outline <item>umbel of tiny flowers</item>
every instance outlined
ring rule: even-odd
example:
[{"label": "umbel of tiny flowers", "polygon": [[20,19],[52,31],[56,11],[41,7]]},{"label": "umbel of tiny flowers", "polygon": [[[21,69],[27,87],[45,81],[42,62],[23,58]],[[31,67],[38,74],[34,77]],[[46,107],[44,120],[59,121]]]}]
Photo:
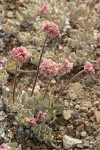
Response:
[{"label": "umbel of tiny flowers", "polygon": [[67,74],[68,73],[72,70],[73,66],[73,62],[72,64],[68,59],[64,59],[63,64],[66,69]]},{"label": "umbel of tiny flowers", "polygon": [[48,22],[44,24],[43,29],[43,30],[47,32],[47,33],[50,37],[54,37],[58,36],[60,32],[59,27],[58,25],[52,22]]},{"label": "umbel of tiny flowers", "polygon": [[50,10],[48,5],[44,3],[45,4],[41,4],[38,8],[38,15],[43,16],[49,15],[50,14]]},{"label": "umbel of tiny flowers", "polygon": [[15,61],[22,64],[22,63],[26,62],[29,58],[30,57],[29,53],[25,47],[16,47],[18,48],[13,48],[10,52],[12,56]]},{"label": "umbel of tiny flowers", "polygon": [[43,98],[44,100],[47,93],[51,80],[54,76],[58,74],[59,66],[59,64],[58,64],[52,60],[50,59],[44,59],[42,63],[41,63],[39,68],[40,72],[40,74],[41,74],[45,77],[49,78],[49,80],[47,84],[46,88]]},{"label": "umbel of tiny flowers", "polygon": [[27,121],[27,122],[30,126],[34,126],[38,123],[39,123],[44,120],[47,116],[47,113],[42,111],[40,111],[37,116],[37,118],[33,118],[25,120]]},{"label": "umbel of tiny flowers", "polygon": [[54,37],[58,36],[60,31],[59,30],[59,26],[52,22],[47,22],[49,23],[45,23],[43,27],[44,31],[48,34],[47,35],[43,44],[43,47],[40,55],[39,62],[36,75],[35,81],[33,81],[33,85],[32,89],[31,96],[33,95],[34,91],[38,76],[39,72],[39,70],[42,58],[43,54],[45,50],[45,46],[48,36]]},{"label": "umbel of tiny flowers", "polygon": [[27,119],[27,123],[31,126],[35,126],[37,123],[37,119],[35,118],[31,118],[33,119]]},{"label": "umbel of tiny flowers", "polygon": [[43,120],[47,117],[47,113],[42,111],[40,111],[37,116],[37,122],[41,122]]},{"label": "umbel of tiny flowers", "polygon": [[10,150],[10,147],[4,143],[0,145],[0,150]]},{"label": "umbel of tiny flowers", "polygon": [[59,66],[59,64],[58,64],[52,60],[50,59],[44,59],[42,63],[40,65],[40,69],[39,67],[40,71],[40,75],[41,74],[45,77],[51,78],[58,74]]},{"label": "umbel of tiny flowers", "polygon": [[16,47],[18,48],[13,48],[10,52],[10,53],[15,61],[16,61],[16,66],[15,75],[14,82],[13,95],[13,103],[14,105],[15,97],[16,83],[17,77],[18,65],[23,63],[27,61],[28,60],[30,56],[29,53],[26,48],[22,47]]},{"label": "umbel of tiny flowers", "polygon": [[88,75],[92,76],[95,72],[95,71],[92,64],[90,62],[86,62],[84,66],[84,69]]}]

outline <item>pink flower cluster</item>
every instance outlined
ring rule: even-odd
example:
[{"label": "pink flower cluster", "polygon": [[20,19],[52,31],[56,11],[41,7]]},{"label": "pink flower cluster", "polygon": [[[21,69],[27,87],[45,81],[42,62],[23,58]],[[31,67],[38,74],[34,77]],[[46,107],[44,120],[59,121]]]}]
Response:
[{"label": "pink flower cluster", "polygon": [[73,66],[73,62],[72,64],[69,60],[65,59],[63,62],[64,67],[66,68],[66,72],[68,73],[72,70]]},{"label": "pink flower cluster", "polygon": [[16,47],[18,48],[13,48],[10,52],[14,60],[20,63],[22,63],[26,62],[29,58],[30,56],[26,48],[22,47]]},{"label": "pink flower cluster", "polygon": [[37,116],[37,118],[28,119],[27,121],[29,125],[34,126],[39,122],[40,122],[46,118],[47,117],[47,113],[42,111],[40,111]]},{"label": "pink flower cluster", "polygon": [[35,118],[31,118],[33,119],[28,119],[27,121],[30,126],[34,126],[37,122],[37,119]]},{"label": "pink flower cluster", "polygon": [[94,36],[95,42],[96,44],[100,44],[100,33],[96,32],[95,31]]},{"label": "pink flower cluster", "polygon": [[46,31],[49,36],[54,37],[58,36],[60,32],[59,27],[58,25],[52,22],[49,22],[45,23],[43,27],[44,31]]},{"label": "pink flower cluster", "polygon": [[47,117],[47,113],[45,112],[40,111],[37,116],[37,121],[40,122],[46,118]]},{"label": "pink flower cluster", "polygon": [[40,74],[41,74],[45,77],[53,77],[58,74],[59,66],[59,64],[58,64],[52,60],[50,59],[47,59],[43,60],[43,61],[40,65]]},{"label": "pink flower cluster", "polygon": [[10,150],[10,147],[3,143],[3,144],[0,145],[0,150]]},{"label": "pink flower cluster", "polygon": [[99,56],[96,60],[96,62],[100,64],[100,58]]},{"label": "pink flower cluster", "polygon": [[92,76],[95,72],[95,71],[92,64],[90,62],[86,62],[84,66],[84,69],[88,75]]},{"label": "pink flower cluster", "polygon": [[38,9],[38,13],[41,17],[41,15],[46,15],[50,14],[49,6],[47,4],[43,4],[39,6]]},{"label": "pink flower cluster", "polygon": [[96,4],[97,13],[100,15],[100,2]]}]

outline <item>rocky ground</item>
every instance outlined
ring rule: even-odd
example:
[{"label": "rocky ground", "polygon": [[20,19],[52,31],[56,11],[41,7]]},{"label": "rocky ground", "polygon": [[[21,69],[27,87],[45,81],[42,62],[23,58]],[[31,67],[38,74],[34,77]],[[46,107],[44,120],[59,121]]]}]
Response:
[{"label": "rocky ground", "polygon": [[[31,128],[31,127],[23,125],[19,127],[18,125],[17,127],[17,115],[15,111],[15,113],[11,113],[8,108],[4,106],[3,109],[0,104],[0,132],[2,136],[0,138],[0,143],[2,143],[5,137],[4,133],[4,131],[7,136],[6,141],[9,141],[9,138],[11,138],[13,132],[14,134],[14,140],[18,141],[18,143],[24,142],[23,145],[22,149],[25,150],[69,150],[67,149],[74,150],[100,150],[100,68],[99,63],[95,65],[96,72],[94,76],[93,77],[89,77],[85,74],[82,75],[74,80],[73,83],[70,83],[66,90],[62,93],[61,98],[64,102],[64,106],[65,108],[63,112],[63,115],[59,115],[56,121],[52,124],[53,128],[54,141],[52,146],[38,141],[37,137],[32,133]],[[8,49],[9,49],[15,46],[13,45],[18,45],[17,40],[14,36],[9,36],[3,32],[2,27],[2,25],[0,25],[0,32],[1,30],[0,37],[1,37],[0,42],[1,46],[0,47],[0,56],[6,56],[7,54]],[[74,71],[68,75],[69,74],[66,74],[60,78],[56,78],[52,80],[50,85],[53,89],[51,92],[55,94],[59,92],[62,83],[62,85],[63,85],[65,81],[66,81],[78,71],[79,67],[80,66],[76,66],[76,70],[72,70]],[[30,77],[26,74],[20,74],[18,78],[18,87],[23,90],[23,86],[24,84],[24,88],[31,87],[31,78],[32,74],[31,73]],[[7,85],[8,87],[12,87],[14,74],[10,74]],[[45,89],[46,80],[42,82],[40,77],[38,81],[40,85],[42,90]],[[12,12],[8,10],[6,18],[7,17],[12,19]],[[28,66],[27,65],[22,68],[32,68],[32,66]],[[0,9],[2,10],[4,6],[0,4]],[[99,47],[95,52],[95,53],[100,51]],[[56,45],[60,48],[61,45]],[[64,34],[62,31],[62,35]]]}]

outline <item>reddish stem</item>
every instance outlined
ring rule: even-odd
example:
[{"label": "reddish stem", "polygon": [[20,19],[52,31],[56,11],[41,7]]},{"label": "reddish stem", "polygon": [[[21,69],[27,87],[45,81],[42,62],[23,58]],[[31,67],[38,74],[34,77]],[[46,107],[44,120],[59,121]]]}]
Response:
[{"label": "reddish stem", "polygon": [[17,79],[17,75],[18,63],[16,63],[15,76],[14,81],[13,94],[13,105],[15,101],[15,95],[16,85]]},{"label": "reddish stem", "polygon": [[63,92],[69,83],[74,80],[74,79],[80,75],[85,71],[83,70],[79,72],[68,81],[62,89],[59,94],[54,103],[56,103],[60,96]]},{"label": "reddish stem", "polygon": [[87,17],[87,22],[88,20],[90,15],[93,9],[93,5],[95,1],[96,0],[93,0],[92,3],[91,2],[89,9],[90,7],[90,10]]},{"label": "reddish stem", "polygon": [[76,6],[78,6],[80,0],[78,0]]},{"label": "reddish stem", "polygon": [[53,78],[50,78],[47,84],[46,89],[44,94],[43,99],[44,100],[48,91],[49,86],[52,79]]},{"label": "reddish stem", "polygon": [[19,70],[16,72],[23,73],[36,73],[36,70],[28,71],[30,70]]},{"label": "reddish stem", "polygon": [[45,39],[41,53],[38,66],[36,76],[35,81],[33,81],[33,84],[31,96],[33,95],[35,87],[37,80],[39,72],[39,69],[42,58],[45,48],[46,40],[47,42],[48,34]]},{"label": "reddish stem", "polygon": [[16,2],[16,0],[13,0],[13,3],[16,9],[16,11],[17,9],[20,14],[21,14],[21,13]]}]

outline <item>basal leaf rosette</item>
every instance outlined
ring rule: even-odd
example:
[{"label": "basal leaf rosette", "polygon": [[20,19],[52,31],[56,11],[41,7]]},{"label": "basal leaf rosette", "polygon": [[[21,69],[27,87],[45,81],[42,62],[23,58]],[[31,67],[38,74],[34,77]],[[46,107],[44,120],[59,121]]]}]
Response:
[{"label": "basal leaf rosette", "polygon": [[8,74],[5,69],[1,67],[0,70],[0,85],[3,85],[7,83],[8,75]]},{"label": "basal leaf rosette", "polygon": [[[12,59],[12,56],[7,56],[7,63],[6,70],[11,73],[14,74],[15,74],[16,65],[16,61]],[[20,69],[21,65],[21,63],[19,67]]]}]

